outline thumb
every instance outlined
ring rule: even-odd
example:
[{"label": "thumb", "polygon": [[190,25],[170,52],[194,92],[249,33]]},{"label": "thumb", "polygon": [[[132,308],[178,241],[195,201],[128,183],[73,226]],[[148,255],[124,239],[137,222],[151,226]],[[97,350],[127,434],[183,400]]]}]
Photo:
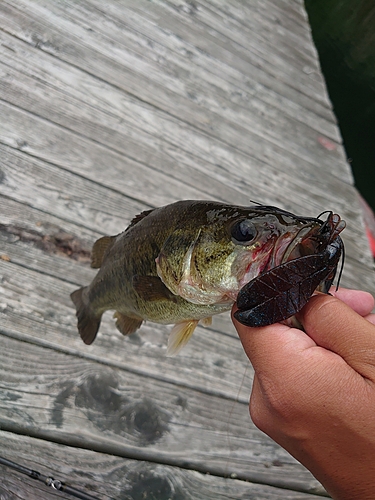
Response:
[{"label": "thumb", "polygon": [[356,371],[366,378],[375,381],[375,326],[354,311],[342,301],[332,296],[319,294],[311,298],[298,316],[299,321],[303,324],[305,331],[316,344],[339,355]]}]

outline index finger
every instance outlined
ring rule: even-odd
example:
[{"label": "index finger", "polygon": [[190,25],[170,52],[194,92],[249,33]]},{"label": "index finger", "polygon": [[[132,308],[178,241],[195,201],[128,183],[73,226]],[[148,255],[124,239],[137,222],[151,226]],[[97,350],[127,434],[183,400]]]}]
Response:
[{"label": "index finger", "polygon": [[340,287],[341,288],[336,289],[336,287],[331,287],[330,294],[338,298],[344,302],[348,305],[359,314],[362,316],[367,316],[373,310],[374,306],[374,297],[370,293],[360,290],[348,289]]},{"label": "index finger", "polygon": [[311,298],[298,316],[307,333],[316,344],[338,354],[355,370],[363,376],[375,381],[375,326],[366,319],[362,317],[354,311],[346,304],[342,301],[332,296],[324,295],[317,295]]}]

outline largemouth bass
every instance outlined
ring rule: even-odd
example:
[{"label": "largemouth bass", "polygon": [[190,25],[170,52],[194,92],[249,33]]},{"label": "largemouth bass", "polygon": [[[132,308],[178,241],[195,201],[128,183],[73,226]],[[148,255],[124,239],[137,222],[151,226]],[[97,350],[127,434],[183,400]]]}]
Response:
[{"label": "largemouth bass", "polygon": [[74,291],[70,296],[77,309],[78,329],[82,340],[87,344],[92,344],[99,329],[102,314],[107,310],[113,310],[117,329],[125,335],[135,332],[144,320],[164,324],[174,324],[168,343],[167,355],[175,354],[187,343],[199,321],[206,325],[210,324],[212,316],[231,309],[241,288],[256,277],[288,261],[319,252],[322,242],[320,237],[323,221],[317,218],[299,217],[278,208],[258,205],[247,207],[236,206],[210,201],[192,201],[186,200],[143,212],[134,218],[128,228],[118,235],[101,237],[93,246],[91,267],[100,269],[90,285]]}]

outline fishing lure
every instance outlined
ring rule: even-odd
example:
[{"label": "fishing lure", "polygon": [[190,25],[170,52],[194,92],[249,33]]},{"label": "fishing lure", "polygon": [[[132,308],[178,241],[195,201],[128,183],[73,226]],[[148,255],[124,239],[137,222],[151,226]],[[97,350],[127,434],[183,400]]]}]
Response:
[{"label": "fishing lure", "polygon": [[[345,222],[336,214],[329,212],[329,216],[322,226],[316,237],[320,251],[316,254],[299,257],[281,264],[260,275],[242,287],[237,296],[237,310],[234,315],[239,322],[247,326],[265,326],[288,319],[300,311],[317,289],[327,294],[333,282],[341,255],[344,255],[344,246],[339,234],[345,227]],[[342,272],[341,268],[339,280]]]}]

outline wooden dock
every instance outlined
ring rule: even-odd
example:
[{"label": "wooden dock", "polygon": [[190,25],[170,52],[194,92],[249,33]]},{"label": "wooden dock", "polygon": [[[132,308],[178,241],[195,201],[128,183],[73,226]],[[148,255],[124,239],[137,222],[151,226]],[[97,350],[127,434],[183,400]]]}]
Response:
[{"label": "wooden dock", "polygon": [[[247,412],[252,373],[228,314],[216,317],[211,328],[198,328],[188,346],[174,359],[165,356],[169,327],[147,323],[138,333],[126,338],[118,334],[110,314],[106,315],[95,344],[86,347],[78,336],[74,309],[68,294],[81,285],[88,284],[95,273],[88,265],[92,243],[103,234],[119,234],[139,211],[184,199],[211,199],[247,205],[250,199],[282,207],[300,215],[316,216],[325,209],[337,211],[348,223],[344,234],[347,256],[342,284],[375,292],[373,269],[353,181],[319,66],[302,0],[121,0],[1,0],[0,7],[0,456],[64,481],[98,499],[155,500],[279,499],[312,500],[326,493],[309,472],[253,425]],[[0,465],[0,497],[7,500],[73,498]]]}]

